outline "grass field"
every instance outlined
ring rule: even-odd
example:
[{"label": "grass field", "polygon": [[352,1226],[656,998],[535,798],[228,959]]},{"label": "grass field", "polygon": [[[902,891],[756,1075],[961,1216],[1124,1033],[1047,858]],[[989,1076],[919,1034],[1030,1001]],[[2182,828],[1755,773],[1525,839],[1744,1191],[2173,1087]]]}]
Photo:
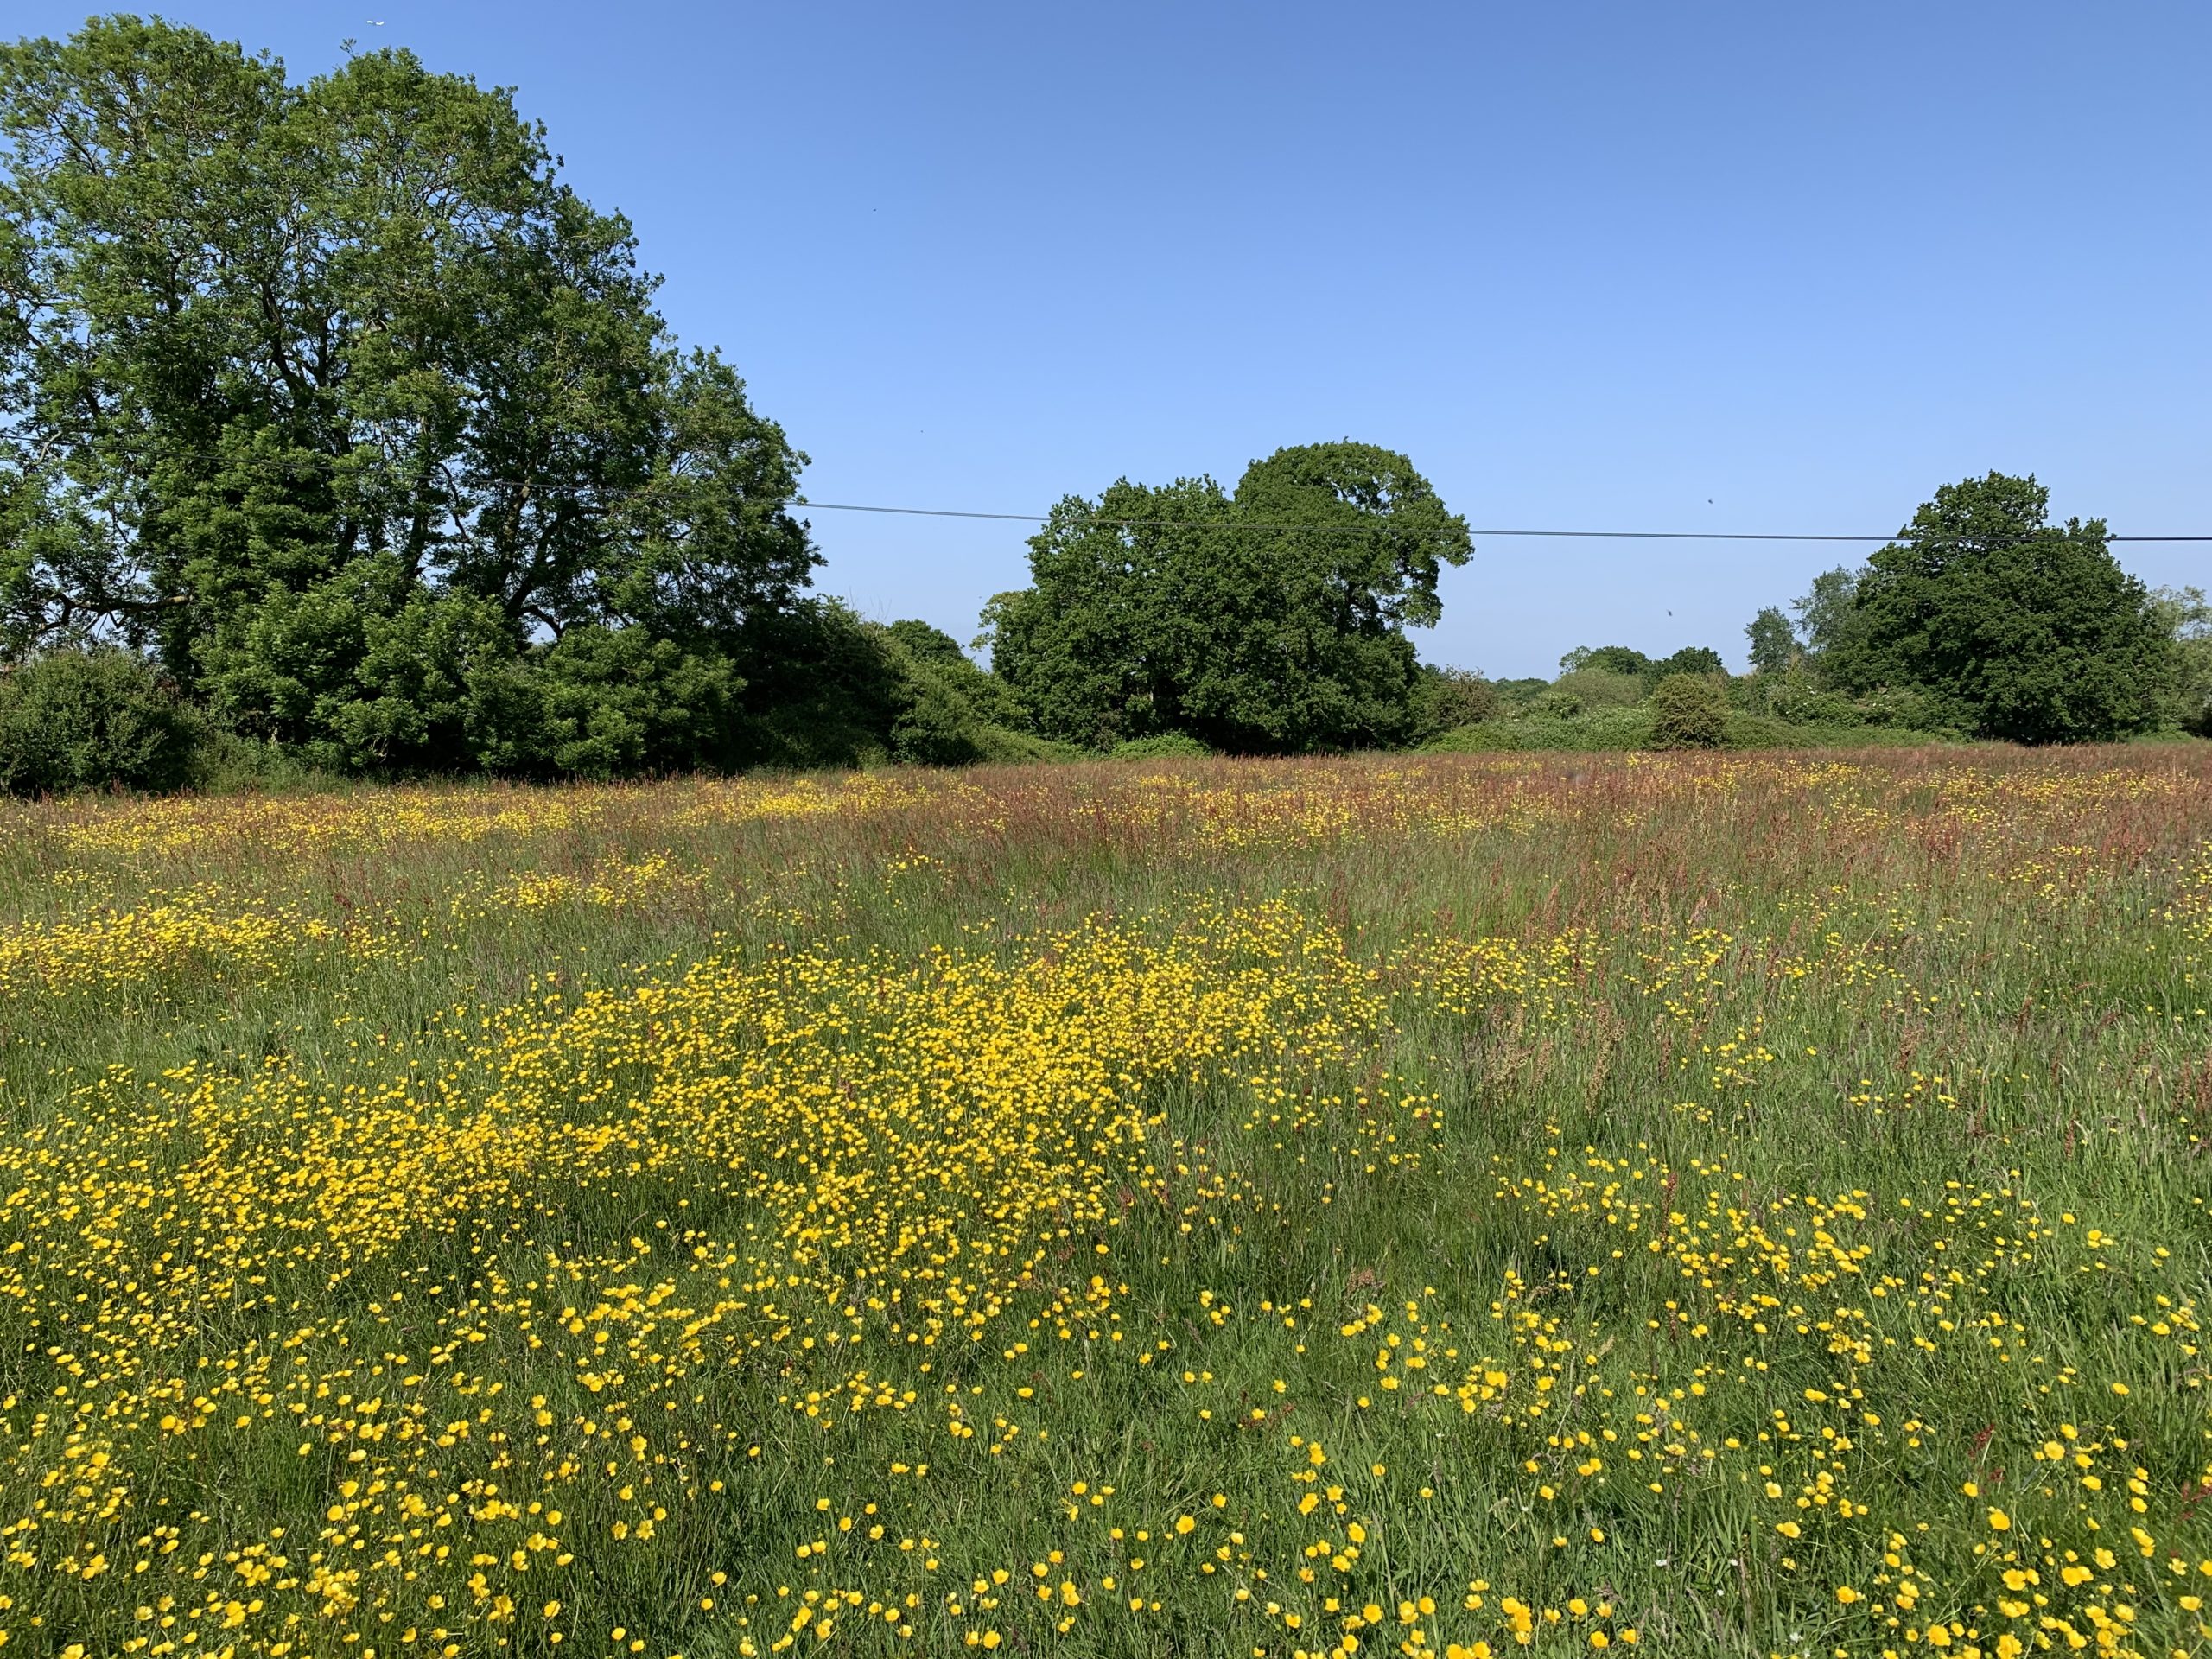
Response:
[{"label": "grass field", "polygon": [[2212,1243],[2212,761],[2202,747],[2037,754],[1996,750],[1680,759],[1511,756],[1051,768],[533,791],[472,788],[0,809],[0,1621],[10,1649],[37,1654],[750,1656],[784,1652],[1181,1655],[1643,1653],[1705,1655],[2212,1651],[2212,1411],[2201,1331]]}]

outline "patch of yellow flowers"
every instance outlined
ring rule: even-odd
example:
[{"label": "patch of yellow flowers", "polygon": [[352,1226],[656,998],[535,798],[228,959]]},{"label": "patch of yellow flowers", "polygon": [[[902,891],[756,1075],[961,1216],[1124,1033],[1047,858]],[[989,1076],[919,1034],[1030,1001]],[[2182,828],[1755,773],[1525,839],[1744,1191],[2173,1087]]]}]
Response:
[{"label": "patch of yellow flowers", "polygon": [[[549,969],[505,1002],[442,1006],[407,1032],[361,1026],[348,1057],[110,1072],[0,1148],[0,1643],[63,1655],[772,1654],[837,1649],[1489,1656],[1524,1651],[1701,1650],[1696,1630],[1650,1624],[1655,1574],[1764,1599],[1798,1652],[2201,1652],[2212,1584],[2212,1487],[2202,1344],[2202,1243],[2115,1236],[2049,1207],[1996,1150],[1937,1181],[1785,1185],[1711,1143],[1596,1145],[1540,1119],[1472,1183],[1453,1157],[1459,1116],[1512,1105],[1450,1094],[1408,1032],[1471,1033],[1500,1091],[1553,1086],[1564,1045],[1610,1006],[1602,932],[1581,920],[1509,939],[1421,931],[1376,950],[1301,903],[1187,898],[1166,918],[1084,920],[970,949],[747,945],[588,983]],[[1649,932],[1623,983],[1662,1033],[1661,1080],[1706,1122],[1769,1111],[1784,1019],[1821,1005],[1873,1017],[1929,1007],[1876,929],[1844,933],[1836,894],[1811,894],[1774,940],[1695,925]],[[325,948],[359,964],[436,940],[389,916],[346,925],[200,888],[0,932],[5,1005],[152,991],[186,971],[266,979]],[[252,832],[287,854],[419,837],[561,835],[658,810],[682,826],[1005,804],[970,781],[852,781],[257,804]],[[1243,852],[1365,836],[1524,835],[1568,811],[1508,767],[1479,791],[1405,772],[1264,795],[1144,772],[1123,791],[1143,830]],[[447,905],[453,927],[564,906],[635,910],[698,889],[706,874],[652,851],[470,885]],[[1424,1281],[1313,1246],[1406,1204],[1479,1217],[1495,1243]],[[2155,780],[1986,780],[1961,772],[1936,791],[1940,818],[2158,796]],[[168,856],[225,807],[85,808],[62,839],[99,855]],[[1847,1133],[1932,1134],[1961,1109],[1952,1077],[1849,1095]],[[2211,850],[2180,875],[2164,925],[2203,938]],[[1675,778],[1639,762],[1634,789],[1729,794],[1732,761]],[[1856,773],[1807,761],[1792,785],[1867,811]],[[2056,842],[2003,867],[2045,899],[2074,855]],[[880,861],[891,899],[950,868],[908,846]]]}]

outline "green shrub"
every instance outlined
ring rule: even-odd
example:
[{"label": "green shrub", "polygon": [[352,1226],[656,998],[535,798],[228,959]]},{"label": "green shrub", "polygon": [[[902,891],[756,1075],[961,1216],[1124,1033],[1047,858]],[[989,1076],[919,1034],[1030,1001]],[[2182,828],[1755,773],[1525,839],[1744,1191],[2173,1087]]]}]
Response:
[{"label": "green shrub", "polygon": [[1952,728],[1943,717],[1938,701],[1924,691],[1909,688],[1885,688],[1867,693],[1854,701],[1859,718],[1870,724],[1929,732],[1948,732]]},{"label": "green shrub", "polygon": [[1656,747],[1665,748],[1710,748],[1720,747],[1726,739],[1730,713],[1724,683],[1712,675],[1675,672],[1661,680],[1651,694],[1652,738]]},{"label": "green shrub", "polygon": [[1582,709],[1629,708],[1643,702],[1649,687],[1638,675],[1592,666],[1562,675],[1554,684],[1552,696],[1567,694],[1577,700]]},{"label": "green shrub", "polygon": [[1443,734],[1421,746],[1425,752],[1471,753],[1533,751],[1579,752],[1621,752],[1651,747],[1651,719],[1647,709],[1608,709],[1567,718],[1533,715],[1516,719],[1478,722]]},{"label": "green shrub", "polygon": [[2152,600],[2160,627],[2171,641],[2171,668],[2167,701],[2167,719],[2183,732],[2212,738],[2212,604],[2200,588],[2167,588],[2154,590]]},{"label": "green shrub", "polygon": [[514,776],[606,779],[727,766],[742,682],[725,658],[690,652],[638,626],[613,629],[589,626],[569,630],[559,641],[524,658],[493,664],[472,677],[468,731],[486,768]]},{"label": "green shrub", "polygon": [[1732,711],[1726,723],[1724,747],[1732,750],[1845,748],[1916,747],[1945,739],[1926,732],[1856,722],[1789,722],[1768,715]]},{"label": "green shrub", "polygon": [[1211,757],[1214,752],[1196,739],[1181,733],[1167,733],[1121,742],[1109,751],[1109,758],[1122,760]]},{"label": "green shrub", "polygon": [[1419,746],[1423,753],[1473,753],[1516,752],[1529,746],[1523,741],[1522,728],[1529,722],[1515,720],[1502,720],[1472,723],[1439,734]]},{"label": "green shrub", "polygon": [[331,577],[296,592],[280,588],[217,632],[199,653],[199,690],[219,721],[244,736],[282,742],[312,767],[339,773],[452,772],[474,769],[480,760],[469,741],[471,680],[486,674],[502,678],[520,663],[512,626],[497,606],[481,598],[427,592],[392,555],[357,559]]},{"label": "green shrub", "polygon": [[1074,761],[1088,758],[1088,753],[1078,747],[1000,725],[986,723],[978,727],[974,734],[979,759],[984,763],[1000,765]]},{"label": "green shrub", "polygon": [[1768,700],[1768,712],[1782,721],[1798,724],[1857,725],[1865,718],[1859,704],[1840,691],[1820,688],[1803,674],[1786,674]]},{"label": "green shrub", "polygon": [[1409,740],[1416,745],[1442,733],[1495,718],[1502,712],[1503,702],[1497,687],[1478,672],[1423,666],[1416,676],[1409,696]]},{"label": "green shrub", "polygon": [[1796,747],[1808,741],[1798,734],[1802,729],[1776,716],[1731,709],[1726,721],[1721,747],[1732,749],[1761,749]]},{"label": "green shrub", "polygon": [[342,786],[340,775],[315,766],[295,747],[270,740],[245,735],[211,721],[196,752],[190,782],[195,790],[207,794],[289,793],[332,790]]},{"label": "green shrub", "polygon": [[1548,690],[1549,681],[1535,677],[1519,677],[1497,680],[1491,683],[1501,701],[1503,713],[1508,716],[1525,711],[1534,702]]},{"label": "green shrub", "polygon": [[190,781],[205,731],[204,722],[139,658],[119,649],[103,648],[58,651],[22,663],[0,678],[0,791],[32,795],[103,786],[162,791]]}]

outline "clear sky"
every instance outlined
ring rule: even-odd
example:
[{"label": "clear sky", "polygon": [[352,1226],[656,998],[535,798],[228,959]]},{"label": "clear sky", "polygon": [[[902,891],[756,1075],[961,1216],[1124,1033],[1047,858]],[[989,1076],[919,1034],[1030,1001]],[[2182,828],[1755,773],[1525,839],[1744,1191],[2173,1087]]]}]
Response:
[{"label": "clear sky", "polygon": [[[2212,531],[2212,6],[2183,3],[1227,5],[886,5],[170,0],[164,15],[277,53],[301,75],[335,62],[344,41],[410,46],[433,65],[514,88],[594,203],[629,214],[680,337],[722,347],[812,461],[805,487],[817,500],[1040,512],[1060,494],[1208,472],[1226,482],[1277,446],[1349,435],[1404,450],[1475,525],[1889,532],[1938,484],[1994,467],[2042,477],[2058,513],[2101,514],[2117,533]],[[1543,543],[1489,538],[1445,583],[1445,620],[1418,639],[1425,657],[1505,675],[1546,673],[1575,644],[1713,645],[1740,662],[1743,623],[1840,556],[1777,544]],[[967,639],[983,598],[1027,580],[1020,526],[817,513],[823,586],[883,618],[918,614]],[[2212,547],[2132,547],[2122,560],[2152,582],[2212,582]],[[0,30],[66,33],[86,5],[12,0]]]}]

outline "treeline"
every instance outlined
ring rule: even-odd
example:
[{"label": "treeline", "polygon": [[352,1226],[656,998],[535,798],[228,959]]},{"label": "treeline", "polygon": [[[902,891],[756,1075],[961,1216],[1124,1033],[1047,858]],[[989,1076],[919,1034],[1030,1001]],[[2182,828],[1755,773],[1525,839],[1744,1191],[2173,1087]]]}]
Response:
[{"label": "treeline", "polygon": [[880,627],[809,591],[819,556],[793,505],[804,460],[715,353],[681,351],[670,337],[623,219],[597,212],[562,182],[543,136],[499,92],[383,51],[299,85],[275,61],[172,24],[116,17],[0,49],[0,779],[20,791],[109,779],[156,785],[208,770],[299,766],[343,772],[606,776],[698,767],[826,764],[874,754],[919,761],[1028,752],[1035,744],[994,727],[997,691],[944,636],[918,623]]},{"label": "treeline", "polygon": [[888,760],[943,764],[1114,751],[1264,753],[1590,739],[1597,725],[1649,742],[1732,741],[1750,717],[2069,741],[2202,720],[2202,597],[2145,594],[2111,563],[2099,524],[2048,526],[2034,481],[1988,479],[1941,493],[1897,545],[1752,624],[1753,676],[1731,682],[1709,649],[1653,663],[1618,646],[1576,654],[1556,683],[1501,684],[1421,664],[1406,631],[1436,620],[1440,571],[1471,556],[1469,531],[1402,454],[1350,441],[1280,450],[1227,489],[1204,477],[1066,499],[1031,543],[1032,586],[993,600],[982,620],[990,670],[925,622],[873,623],[812,589],[820,559],[798,497],[803,456],[717,353],[679,348],[657,309],[627,223],[582,200],[509,97],[391,50],[296,84],[276,61],[176,25],[118,16],[0,49],[0,788],[160,787],[300,770],[382,775],[486,773],[540,779]]},{"label": "treeline", "polygon": [[2113,559],[2102,521],[2049,522],[2047,490],[2034,479],[1993,474],[1942,487],[1865,567],[1830,569],[1790,605],[1764,607],[1745,628],[1751,673],[1730,677],[1715,652],[1691,647],[1660,661],[1618,645],[1567,652],[1557,679],[1501,681],[1479,721],[1443,740],[1453,747],[1624,747],[1979,739],[2035,744],[2107,741],[2164,731],[2212,737],[2212,605],[2197,588],[2147,590]]}]

